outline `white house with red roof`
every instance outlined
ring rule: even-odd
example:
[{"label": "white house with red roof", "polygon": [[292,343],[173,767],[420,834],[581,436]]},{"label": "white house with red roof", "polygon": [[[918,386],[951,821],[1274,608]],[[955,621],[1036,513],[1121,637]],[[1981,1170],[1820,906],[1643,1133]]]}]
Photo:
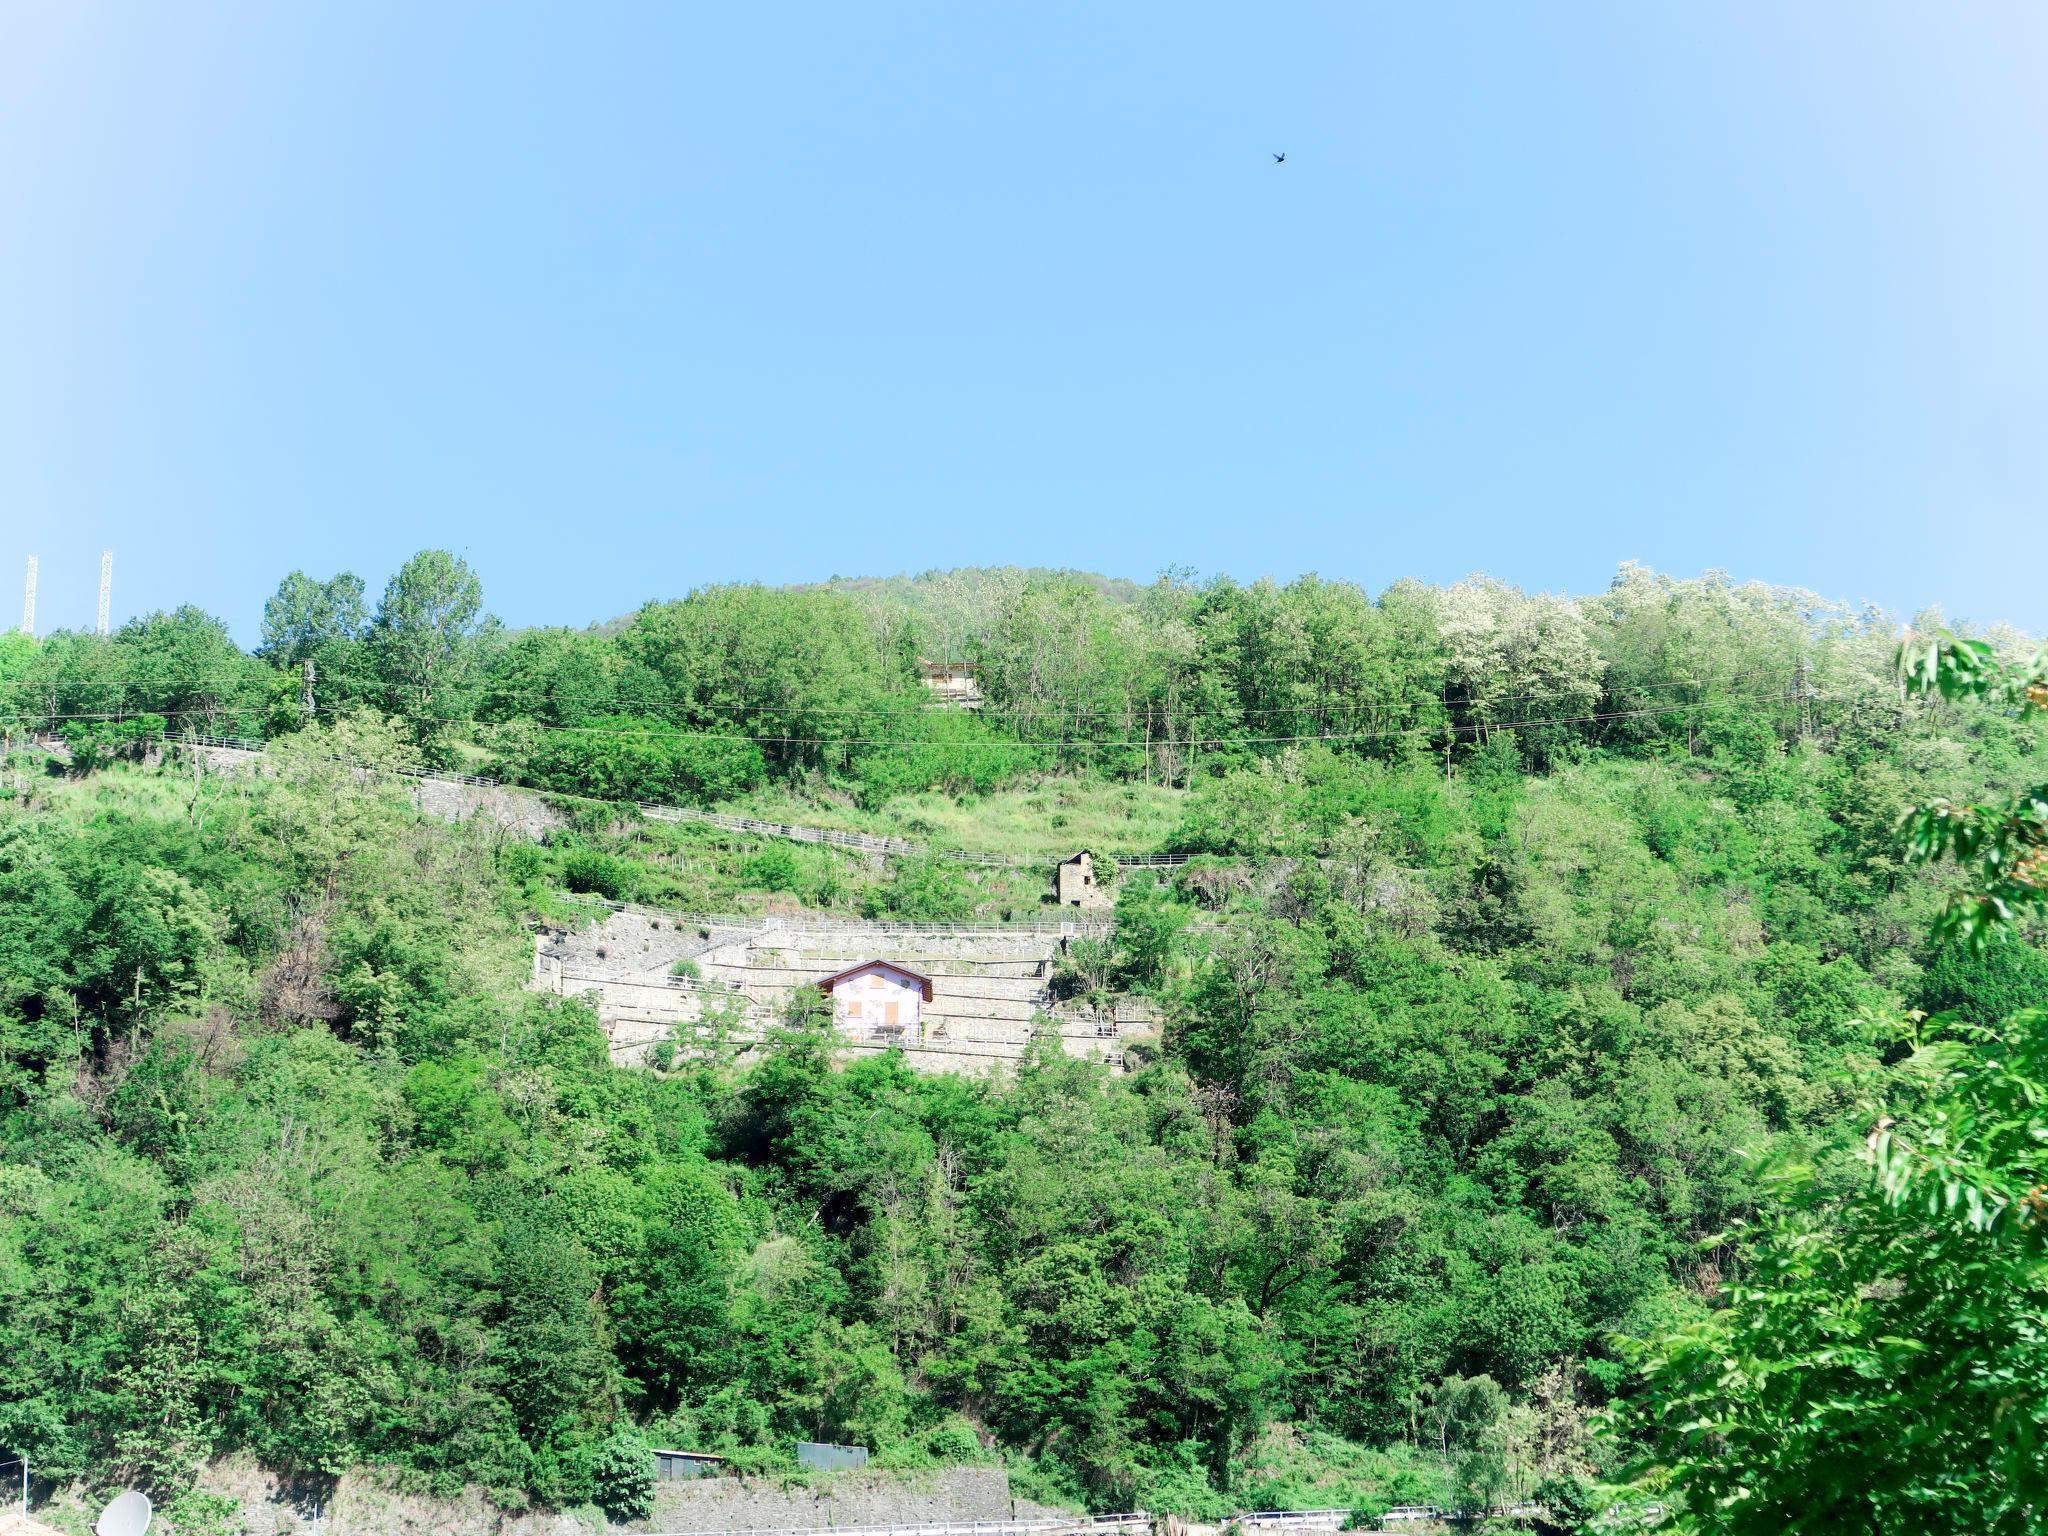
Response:
[{"label": "white house with red roof", "polygon": [[923,1005],[933,1000],[934,988],[931,978],[889,961],[870,960],[818,981],[819,989],[832,999],[835,1027],[861,1035],[881,1034],[922,1038]]}]

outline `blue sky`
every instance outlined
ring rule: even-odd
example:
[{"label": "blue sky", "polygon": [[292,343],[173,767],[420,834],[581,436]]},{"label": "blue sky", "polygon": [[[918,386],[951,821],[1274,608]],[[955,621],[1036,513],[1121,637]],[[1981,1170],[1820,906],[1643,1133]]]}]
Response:
[{"label": "blue sky", "polygon": [[252,638],[263,598],[289,568],[383,579],[418,546],[463,550],[508,622],[588,622],[702,584],[1022,561],[1148,577],[1164,566],[1385,582],[1487,571],[1537,589],[1598,590],[1621,559],[1803,584],[1839,596],[2048,628],[2048,10],[2032,4],[1173,4],[557,5],[242,4],[13,7],[0,53],[0,608],[10,615],[24,554],[42,557],[41,628],[90,621],[100,548],[116,549],[116,616],[196,600]]}]

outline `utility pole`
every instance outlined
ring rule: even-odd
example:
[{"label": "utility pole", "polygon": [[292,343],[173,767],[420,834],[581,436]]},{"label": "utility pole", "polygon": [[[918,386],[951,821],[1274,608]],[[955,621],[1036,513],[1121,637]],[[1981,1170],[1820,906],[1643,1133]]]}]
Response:
[{"label": "utility pole", "polygon": [[22,632],[32,637],[34,633],[38,567],[38,557],[30,554],[27,559],[24,608],[21,628]]},{"label": "utility pole", "polygon": [[98,604],[96,633],[104,638],[109,630],[111,583],[113,555],[111,550],[105,550],[102,557]]},{"label": "utility pole", "polygon": [[314,691],[316,672],[314,659],[309,657],[304,660],[300,693],[300,705],[302,716],[309,721],[313,718],[316,710]]}]

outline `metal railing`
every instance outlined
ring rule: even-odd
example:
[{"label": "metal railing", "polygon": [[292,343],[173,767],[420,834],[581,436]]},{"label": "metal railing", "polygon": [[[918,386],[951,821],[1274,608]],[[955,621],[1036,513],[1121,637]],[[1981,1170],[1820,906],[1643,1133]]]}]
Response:
[{"label": "metal railing", "polygon": [[600,907],[619,913],[665,920],[675,925],[756,935],[780,932],[834,934],[838,935],[947,938],[1025,934],[1052,937],[1098,936],[1109,932],[1110,920],[1068,920],[1061,922],[898,922],[845,917],[689,913],[608,899],[587,894],[557,891],[557,898],[574,905]]},{"label": "metal railing", "polygon": [[[990,935],[1025,935],[1066,938],[1107,936],[1115,926],[1112,918],[1014,921],[899,922],[852,917],[716,914],[695,914],[611,900],[583,893],[557,891],[557,898],[570,903],[603,907],[616,912],[642,915],[685,925],[759,935],[774,932],[839,934],[849,936],[956,938]],[[1194,918],[1185,923],[1186,932],[1222,933],[1226,924],[1214,918]]]},{"label": "metal railing", "polygon": [[[357,760],[329,754],[327,760],[410,778],[452,783],[473,787],[519,789],[489,776],[460,774],[421,768],[393,767],[373,768]],[[269,742],[260,740],[184,732],[177,736],[164,738],[169,745],[196,746],[261,754],[267,753]]]},{"label": "metal railing", "polygon": [[267,750],[268,743],[262,740],[213,735],[194,732],[181,732],[174,738],[165,738],[172,745],[194,745],[261,753]]},{"label": "metal railing", "polygon": [[1237,1515],[1232,1523],[1243,1525],[1257,1525],[1265,1529],[1338,1529],[1349,1519],[1348,1509],[1325,1509],[1304,1511],[1255,1511]]},{"label": "metal railing", "polygon": [[[942,939],[983,936],[1022,935],[1064,938],[1108,936],[1114,926],[1112,918],[1089,919],[994,921],[897,921],[823,915],[710,915],[681,913],[568,892],[556,893],[563,900],[604,906],[616,911],[659,917],[697,926],[760,934],[777,932]],[[1190,932],[1221,932],[1225,924],[1213,919],[1197,918],[1186,922]]]},{"label": "metal railing", "polygon": [[[713,825],[728,830],[804,842],[834,845],[864,851],[914,856],[927,852],[923,845],[903,839],[883,837],[829,828],[779,823],[645,801],[634,801],[636,808],[653,819]],[[977,860],[1000,860],[1000,855],[971,855],[961,851],[931,850],[945,857],[958,855]]]},{"label": "metal railing", "polygon": [[774,916],[762,919],[762,932],[788,931],[801,933],[866,932],[888,935],[930,936],[934,937],[1017,934],[1057,937],[1107,934],[1112,925],[1109,919],[1089,920],[989,922],[966,921],[946,922],[917,922],[817,916],[794,917]]},{"label": "metal railing", "polygon": [[[1145,1511],[1088,1517],[905,1523],[889,1525],[802,1527],[749,1527],[697,1532],[660,1532],[655,1536],[1038,1536],[1042,1533],[1087,1533],[1151,1529],[1154,1519]],[[1379,1526],[1460,1521],[1480,1517],[1535,1518],[1547,1513],[1541,1504],[1521,1503],[1474,1511],[1411,1505],[1392,1507],[1379,1517]],[[1265,1530],[1339,1531],[1350,1519],[1350,1510],[1334,1510],[1246,1512],[1226,1519],[1222,1525]]]},{"label": "metal railing", "polygon": [[[1350,1519],[1350,1511],[1342,1508],[1304,1511],[1259,1511],[1242,1513],[1224,1523],[1264,1531],[1287,1530],[1340,1531]],[[1534,1517],[1546,1514],[1545,1506],[1533,1503],[1517,1503],[1470,1511],[1432,1506],[1398,1505],[1379,1516],[1380,1525],[1430,1522],[1448,1522],[1484,1517]]]},{"label": "metal railing", "polygon": [[990,1520],[811,1527],[747,1527],[711,1532],[660,1532],[654,1536],[1028,1536],[1032,1533],[1076,1532],[1085,1533],[1148,1529],[1152,1523],[1150,1514],[1140,1511],[1126,1514],[1008,1520]]}]

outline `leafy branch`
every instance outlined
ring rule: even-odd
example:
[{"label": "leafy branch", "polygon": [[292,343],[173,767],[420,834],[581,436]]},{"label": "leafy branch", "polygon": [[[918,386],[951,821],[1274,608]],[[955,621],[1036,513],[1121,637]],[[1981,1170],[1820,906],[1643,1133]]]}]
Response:
[{"label": "leafy branch", "polygon": [[[1947,857],[1974,870],[1973,886],[1952,896],[1934,926],[1937,941],[1957,940],[1977,953],[2011,932],[2027,911],[2048,906],[2048,782],[2022,791],[2003,804],[1954,805],[1941,797],[1913,807],[1903,817],[1900,828],[1906,859],[1913,863],[1932,863]],[[1910,692],[1950,700],[1973,699],[2028,715],[2048,714],[2048,646],[2024,666],[2003,662],[1989,643],[1944,633],[1925,646],[1901,645],[1900,671]]]}]

